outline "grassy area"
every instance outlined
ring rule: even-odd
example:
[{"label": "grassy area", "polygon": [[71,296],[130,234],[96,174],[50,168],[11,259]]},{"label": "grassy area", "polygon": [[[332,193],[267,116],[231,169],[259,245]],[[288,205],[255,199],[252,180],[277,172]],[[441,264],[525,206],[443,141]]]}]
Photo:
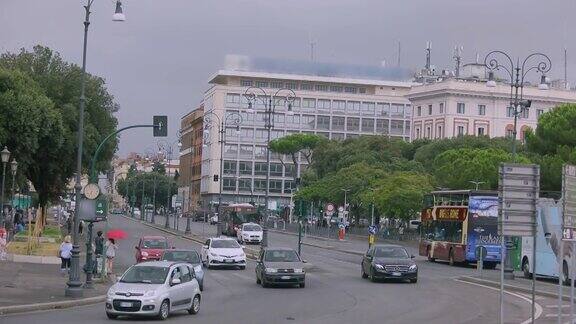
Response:
[{"label": "grassy area", "polygon": [[[42,236],[43,237],[48,237],[57,239],[61,239],[61,232],[60,227],[53,225],[46,225],[44,229]],[[28,235],[28,230],[26,230],[22,232],[20,232],[15,236],[20,237],[27,237]]]},{"label": "grassy area", "polygon": [[[35,248],[31,251],[30,255],[43,256],[57,256],[60,244],[58,243],[41,243]],[[21,242],[11,241],[7,247],[8,253],[25,255],[29,253],[27,253],[28,242]]]}]

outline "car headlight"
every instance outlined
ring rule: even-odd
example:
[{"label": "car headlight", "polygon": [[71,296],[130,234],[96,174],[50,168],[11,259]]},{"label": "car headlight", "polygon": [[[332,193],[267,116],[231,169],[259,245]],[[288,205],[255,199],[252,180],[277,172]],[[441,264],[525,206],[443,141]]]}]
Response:
[{"label": "car headlight", "polygon": [[417,270],[417,266],[418,265],[414,264],[409,267],[409,271],[412,271],[413,272]]},{"label": "car headlight", "polygon": [[154,290],[148,290],[150,291],[146,291],[144,295],[146,297],[151,297],[155,296],[156,291]]},{"label": "car headlight", "polygon": [[300,268],[298,269],[294,269],[294,273],[303,273],[304,271],[305,270]]},{"label": "car headlight", "polygon": [[277,273],[277,269],[273,268],[267,268],[265,269],[266,273]]},{"label": "car headlight", "polygon": [[249,233],[242,233],[242,236],[249,237]]},{"label": "car headlight", "polygon": [[202,266],[198,265],[199,266],[194,267],[194,271],[197,273],[202,272]]},{"label": "car headlight", "polygon": [[107,296],[108,298],[112,298],[114,297],[116,292],[115,291],[115,290],[110,289],[109,291],[108,289]]},{"label": "car headlight", "polygon": [[375,268],[380,270],[385,269],[383,268],[385,267],[380,264],[374,264],[374,266]]},{"label": "car headlight", "polygon": [[210,255],[214,257],[218,257],[218,255],[214,253],[211,252]]},{"label": "car headlight", "polygon": [[144,251],[142,251],[141,254],[142,256],[147,257],[149,255],[148,252]]}]

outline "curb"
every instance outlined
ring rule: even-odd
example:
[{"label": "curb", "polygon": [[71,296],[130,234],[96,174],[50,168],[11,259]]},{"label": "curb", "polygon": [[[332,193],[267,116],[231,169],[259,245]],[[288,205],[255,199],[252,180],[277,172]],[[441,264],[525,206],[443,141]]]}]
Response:
[{"label": "curb", "polygon": [[[143,225],[181,238],[192,241],[198,244],[203,245],[205,240],[177,232],[171,229],[167,229],[141,220],[132,218],[127,216],[121,215],[123,217],[132,221],[141,223]],[[250,249],[245,249],[245,253],[247,258],[255,260],[258,258],[258,252]]]},{"label": "curb", "polygon": [[45,310],[62,309],[74,307],[79,306],[95,304],[106,301],[106,294],[98,296],[74,300],[70,300],[54,302],[40,303],[35,304],[19,305],[0,307],[0,315],[5,315],[21,313],[37,311]]},{"label": "curb", "polygon": [[[500,283],[495,281],[467,276],[462,276],[455,279],[466,282],[471,283],[481,284],[495,288],[500,288]],[[522,287],[505,283],[504,285],[505,289],[518,292],[530,294],[532,293],[531,287]],[[558,294],[556,293],[545,291],[540,290],[536,290],[534,294],[538,295],[553,298],[558,298]],[[570,301],[570,296],[564,295],[561,298],[565,301]]]}]

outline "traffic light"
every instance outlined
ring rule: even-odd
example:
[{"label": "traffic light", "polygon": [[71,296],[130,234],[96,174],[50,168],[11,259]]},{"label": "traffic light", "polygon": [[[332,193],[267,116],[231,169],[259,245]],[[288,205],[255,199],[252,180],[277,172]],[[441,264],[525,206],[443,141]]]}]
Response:
[{"label": "traffic light", "polygon": [[168,131],[167,126],[168,128],[167,121],[167,116],[153,116],[153,126],[154,124],[153,131],[153,136],[156,137],[167,137]]},{"label": "traffic light", "polygon": [[215,174],[213,177],[213,181],[216,182],[220,181],[219,180],[219,175]]}]

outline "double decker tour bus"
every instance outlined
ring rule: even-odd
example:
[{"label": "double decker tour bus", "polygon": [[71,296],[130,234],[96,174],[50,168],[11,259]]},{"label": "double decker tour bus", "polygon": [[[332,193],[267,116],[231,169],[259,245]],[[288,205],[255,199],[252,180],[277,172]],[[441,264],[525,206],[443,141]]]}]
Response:
[{"label": "double decker tour bus", "polygon": [[240,203],[236,204],[232,204],[223,207],[221,219],[223,226],[221,235],[222,234],[230,236],[236,236],[237,230],[243,223],[247,223],[251,222],[258,223],[261,221],[262,217],[256,207],[248,203]]},{"label": "double decker tour bus", "polygon": [[460,263],[477,262],[477,246],[483,246],[484,255],[484,267],[494,269],[501,259],[500,238],[498,234],[498,197],[496,192],[464,190],[451,190],[447,191],[435,191],[425,196],[423,209],[421,215],[421,236],[419,246],[419,255],[427,256],[429,261],[442,260],[448,261],[450,265]]}]

